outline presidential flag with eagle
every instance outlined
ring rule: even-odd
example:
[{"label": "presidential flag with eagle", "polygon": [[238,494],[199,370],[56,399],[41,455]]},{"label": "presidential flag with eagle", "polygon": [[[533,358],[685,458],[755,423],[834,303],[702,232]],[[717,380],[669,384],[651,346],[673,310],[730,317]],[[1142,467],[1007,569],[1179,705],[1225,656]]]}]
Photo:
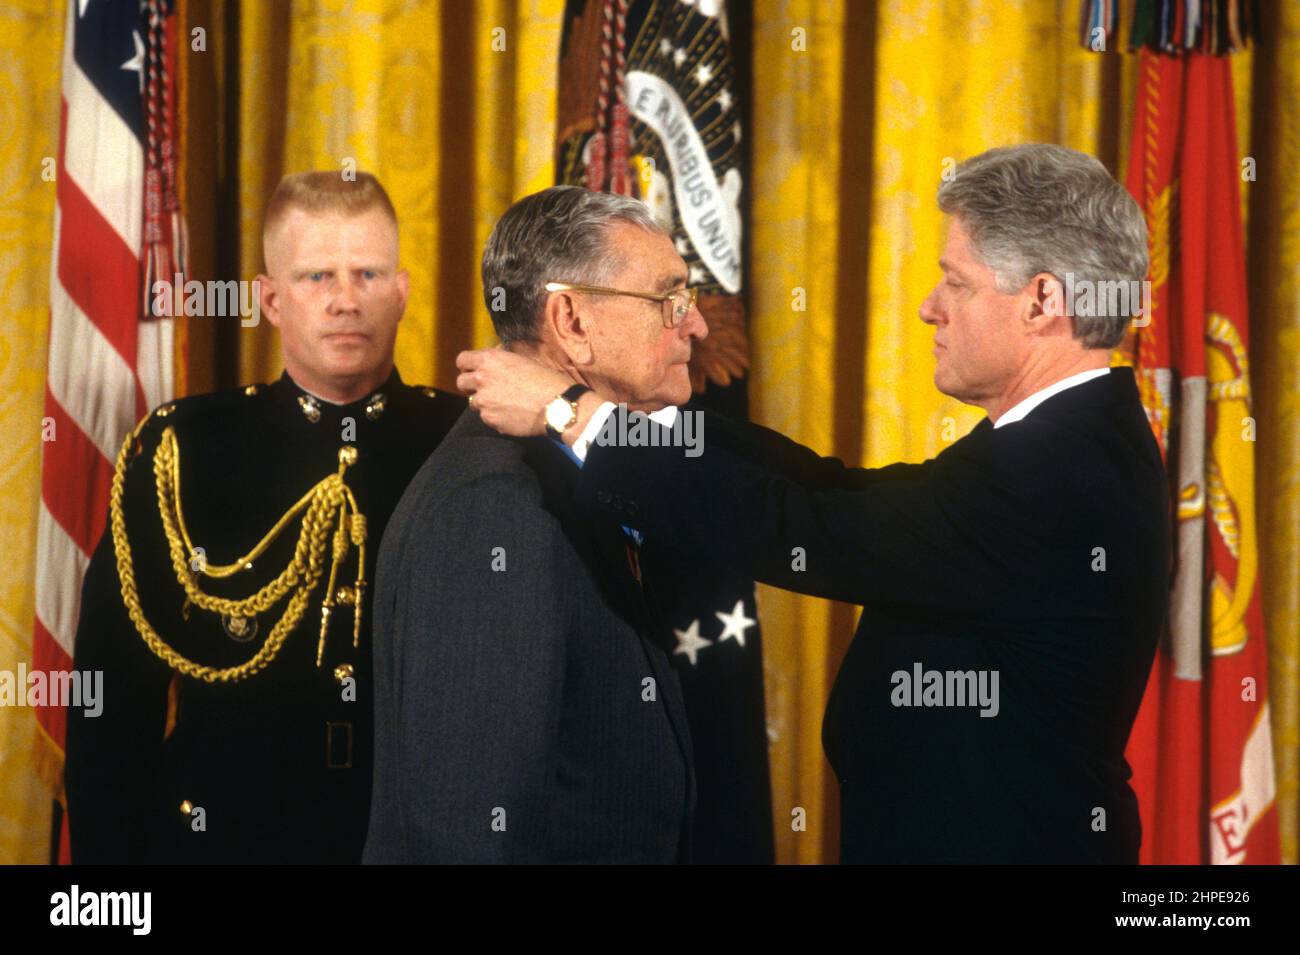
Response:
[{"label": "presidential flag with eagle", "polygon": [[[689,270],[688,284],[699,289],[699,307],[709,327],[709,337],[694,344],[690,368],[695,402],[742,420],[748,416],[745,376],[749,363],[744,298],[744,188],[748,161],[743,138],[749,84],[733,51],[749,49],[746,4],[727,5],[721,0],[569,0],[564,14],[558,86],[556,165],[558,182],[639,197],[671,235]],[[698,791],[692,859],[707,863],[771,863],[774,855],[761,636],[753,581],[708,561],[708,555],[667,555],[648,542],[642,562],[661,597],[671,595],[665,644],[681,680],[695,752]]]}]

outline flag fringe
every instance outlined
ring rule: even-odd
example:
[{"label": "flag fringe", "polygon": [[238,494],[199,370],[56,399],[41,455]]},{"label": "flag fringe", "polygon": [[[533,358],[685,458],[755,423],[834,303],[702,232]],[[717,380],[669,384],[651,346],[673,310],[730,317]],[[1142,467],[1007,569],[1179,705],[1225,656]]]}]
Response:
[{"label": "flag fringe", "polygon": [[[1258,40],[1258,0],[1128,0],[1125,4],[1130,25],[1126,49],[1130,52],[1143,48],[1174,55],[1196,52],[1218,55],[1225,55],[1247,49],[1252,39]],[[1093,52],[1105,52],[1119,48],[1121,0],[1083,0],[1081,7],[1080,44]]]}]

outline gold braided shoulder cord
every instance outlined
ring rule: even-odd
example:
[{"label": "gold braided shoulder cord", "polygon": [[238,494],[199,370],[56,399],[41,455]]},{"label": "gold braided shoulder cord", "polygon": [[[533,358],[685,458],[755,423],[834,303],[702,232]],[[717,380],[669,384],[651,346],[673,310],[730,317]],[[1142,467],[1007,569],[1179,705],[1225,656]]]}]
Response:
[{"label": "gold braided shoulder cord", "polygon": [[[345,469],[356,461],[356,449],[346,446],[339,450],[339,471],[321,480],[292,506],[252,550],[229,565],[208,566],[204,552],[193,545],[181,509],[179,451],[173,427],[164,429],[152,462],[159,509],[175,575],[186,595],[186,605],[235,617],[249,617],[267,611],[288,594],[286,607],[256,655],[243,664],[220,669],[193,662],[169,646],[146,620],[140,604],[122,506],[126,473],[139,432],[139,426],[125,441],[117,458],[110,496],[110,520],[122,598],[135,627],[151,651],[172,668],[188,676],[208,682],[235,682],[261,671],[275,659],[289,633],[299,624],[312,593],[323,575],[326,544],[333,539],[329,583],[323,604],[316,663],[321,665],[329,620],[336,598],[354,607],[353,646],[359,646],[361,610],[365,586],[364,574],[366,522],[344,480]],[[199,574],[219,580],[249,569],[298,515],[303,513],[301,530],[291,561],[277,577],[249,597],[237,600],[208,595],[198,585]],[[353,588],[334,589],[339,567],[347,556],[349,542],[358,548],[357,575]]]}]

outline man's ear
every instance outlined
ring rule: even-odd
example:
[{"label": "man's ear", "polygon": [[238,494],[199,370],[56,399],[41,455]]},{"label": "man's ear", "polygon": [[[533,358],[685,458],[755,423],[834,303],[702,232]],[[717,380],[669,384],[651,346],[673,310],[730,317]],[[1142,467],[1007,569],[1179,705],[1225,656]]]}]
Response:
[{"label": "man's ear", "polygon": [[1065,287],[1055,275],[1047,272],[1039,272],[1030,281],[1031,297],[1028,320],[1042,327],[1050,326],[1058,317],[1068,317]]},{"label": "man's ear", "polygon": [[274,280],[267,275],[260,274],[254,279],[258,286],[261,312],[273,326],[278,328],[280,324],[278,301],[278,292]]},{"label": "man's ear", "polygon": [[592,348],[588,318],[577,308],[577,300],[570,292],[560,291],[549,294],[543,310],[543,329],[549,329],[557,344],[573,364],[579,366],[589,364],[592,359]]}]

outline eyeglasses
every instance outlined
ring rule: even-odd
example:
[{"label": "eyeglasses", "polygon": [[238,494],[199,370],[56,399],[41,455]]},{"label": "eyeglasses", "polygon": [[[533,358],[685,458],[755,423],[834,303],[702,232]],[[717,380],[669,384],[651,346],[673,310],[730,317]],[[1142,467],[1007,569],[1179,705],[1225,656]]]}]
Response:
[{"label": "eyeglasses", "polygon": [[697,305],[698,289],[694,287],[674,290],[664,294],[657,294],[627,291],[595,286],[555,282],[547,282],[544,287],[547,292],[566,291],[574,291],[595,294],[629,296],[656,302],[661,304],[662,318],[665,328],[673,329],[685,320],[691,309]]}]

